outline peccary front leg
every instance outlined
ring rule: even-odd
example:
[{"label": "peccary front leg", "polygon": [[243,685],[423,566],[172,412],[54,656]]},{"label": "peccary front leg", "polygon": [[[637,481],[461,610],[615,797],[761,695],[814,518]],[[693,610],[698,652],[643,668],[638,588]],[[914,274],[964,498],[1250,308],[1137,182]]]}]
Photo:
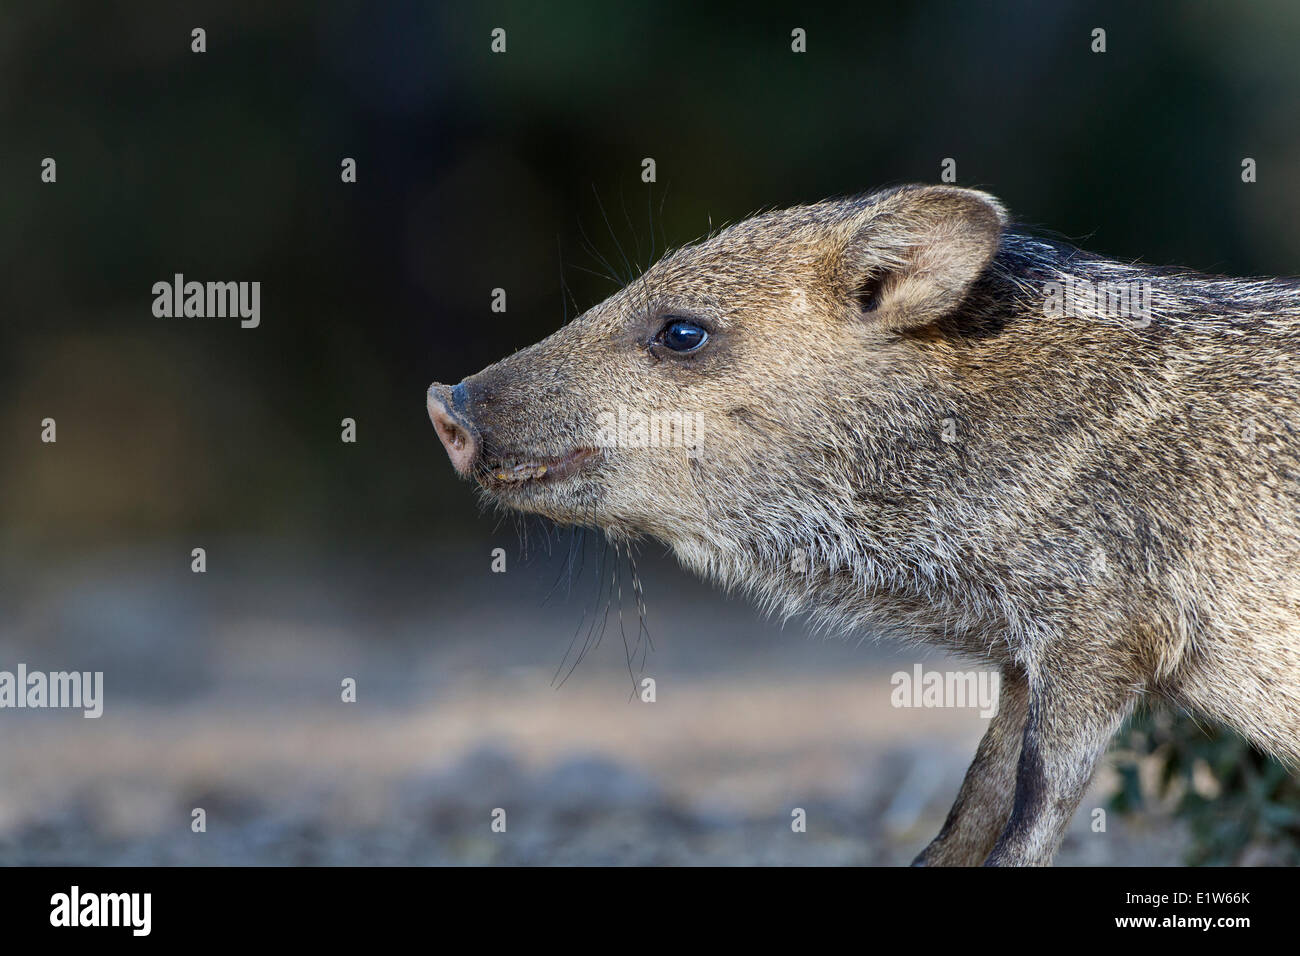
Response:
[{"label": "peccary front leg", "polygon": [[1028,714],[1019,755],[1013,807],[1008,821],[985,865],[1047,866],[1052,858],[1104,752],[1131,705],[1131,692],[1102,683],[1045,681],[1030,684]]},{"label": "peccary front leg", "polygon": [[1028,712],[1028,685],[1023,673],[1007,666],[1002,673],[997,710],[980,743],[954,803],[939,834],[913,861],[913,866],[976,866],[984,861],[1006,824],[1011,811],[1019,756]]}]

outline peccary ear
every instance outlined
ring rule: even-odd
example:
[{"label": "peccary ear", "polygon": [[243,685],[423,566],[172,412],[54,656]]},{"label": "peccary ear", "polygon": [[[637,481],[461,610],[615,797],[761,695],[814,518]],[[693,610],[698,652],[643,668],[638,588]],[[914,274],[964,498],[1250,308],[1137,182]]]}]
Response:
[{"label": "peccary ear", "polygon": [[1005,210],[997,200],[983,192],[946,186],[921,186],[901,188],[863,209],[849,224],[851,231],[843,246],[842,274],[864,318],[879,327],[898,331],[929,325],[954,310],[995,255],[1007,218]]}]

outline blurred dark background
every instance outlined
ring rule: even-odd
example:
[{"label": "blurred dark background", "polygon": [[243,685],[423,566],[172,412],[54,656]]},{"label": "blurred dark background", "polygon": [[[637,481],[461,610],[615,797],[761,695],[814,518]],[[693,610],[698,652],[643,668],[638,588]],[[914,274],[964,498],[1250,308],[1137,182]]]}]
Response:
[{"label": "blurred dark background", "polygon": [[[757,2],[724,12],[696,4],[7,4],[0,18],[0,259],[4,264],[3,433],[12,452],[0,462],[8,553],[214,532],[312,536],[364,546],[482,532],[429,429],[422,396],[430,380],[453,381],[555,329],[566,317],[560,268],[583,309],[612,292],[583,236],[607,259],[646,257],[651,239],[679,244],[754,211],[907,181],[937,181],[942,158],[956,158],[959,183],[993,190],[1022,219],[1118,257],[1244,275],[1300,272],[1299,203],[1289,174],[1300,158],[1300,72],[1295,68],[1300,10],[1292,4],[847,4],[839,11]],[[199,280],[261,280],[263,322],[253,331],[229,321],[153,318],[151,285],[178,272]],[[44,416],[59,421],[57,447],[31,445]],[[358,420],[358,445],[339,442],[339,420]],[[58,184],[39,182],[43,157],[57,158]],[[208,53],[190,53],[192,27],[208,30]],[[1259,182],[1241,183],[1242,157],[1259,161]],[[340,182],[341,158],[357,159],[358,183]],[[807,29],[808,53],[790,52],[792,27]],[[489,32],[505,27],[508,53],[491,54]],[[1090,53],[1090,31],[1107,29],[1107,53]],[[656,158],[658,182],[641,183],[640,161]],[[495,287],[507,289],[508,313],[488,309]]]},{"label": "blurred dark background", "polygon": [[[132,724],[45,723],[39,760],[31,737],[8,735],[0,759],[11,770],[107,747],[209,700],[215,717],[274,699],[337,699],[337,675],[370,668],[364,706],[424,700],[526,661],[545,690],[583,605],[541,608],[554,560],[523,564],[517,528],[479,515],[470,490],[456,482],[424,412],[429,381],[454,382],[571,318],[561,280],[584,309],[614,291],[600,260],[637,259],[759,210],[908,181],[938,181],[942,159],[955,158],[958,183],[994,191],[1021,220],[1115,257],[1240,275],[1300,272],[1300,204],[1291,175],[1300,161],[1300,8],[1290,3],[848,3],[835,10],[757,1],[729,9],[693,3],[346,4],[286,3],[31,3],[0,8],[0,310],[0,433],[9,452],[0,459],[0,665],[104,667],[111,682],[108,715],[131,693],[143,709]],[[793,668],[836,675],[852,660],[891,670],[896,652],[808,644],[689,580],[653,552],[645,557],[652,612],[670,605],[661,666],[690,678],[748,670],[779,686]],[[66,835],[118,833],[103,774],[51,770],[42,791],[0,793],[0,835],[9,827],[13,859],[190,859],[142,849],[134,836],[101,853]],[[261,327],[244,331],[234,319],[154,318],[152,284],[181,272],[189,279],[262,282]],[[178,773],[200,792],[259,785],[220,778],[221,747],[186,737],[174,744],[211,760],[137,759],[130,781]],[[940,819],[979,727],[968,723],[923,802],[924,813]],[[509,587],[488,572],[490,550],[510,551]],[[607,701],[626,712],[627,676],[605,680]],[[192,546],[209,548],[209,575],[190,574]],[[187,794],[158,811],[188,824]],[[57,159],[58,184],[40,182],[42,158]],[[357,420],[357,444],[340,442],[341,418]],[[1242,158],[1258,160],[1258,183],[1241,182]],[[57,419],[58,443],[39,442],[45,417]],[[791,53],[792,28],[807,30],[807,54]],[[340,182],[342,158],[356,158],[357,183]],[[192,28],[207,30],[207,53],[190,52]],[[507,30],[507,53],[490,52],[493,28]],[[641,182],[642,158],[656,159],[657,183]],[[496,287],[508,291],[506,314],[489,310]],[[1090,52],[1095,27],[1106,29],[1107,53]],[[26,806],[65,807],[40,824]],[[234,819],[260,817],[232,797]],[[916,850],[924,820],[896,856]]]}]

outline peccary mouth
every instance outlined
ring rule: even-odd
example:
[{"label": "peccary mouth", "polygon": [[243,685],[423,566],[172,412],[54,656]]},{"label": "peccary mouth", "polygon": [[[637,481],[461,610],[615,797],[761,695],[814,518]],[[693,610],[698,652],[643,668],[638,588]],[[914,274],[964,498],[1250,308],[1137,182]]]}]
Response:
[{"label": "peccary mouth", "polygon": [[485,465],[480,473],[482,482],[485,486],[498,489],[556,482],[572,476],[600,457],[600,450],[593,448],[577,448],[557,457],[543,457],[514,455],[497,457]]}]

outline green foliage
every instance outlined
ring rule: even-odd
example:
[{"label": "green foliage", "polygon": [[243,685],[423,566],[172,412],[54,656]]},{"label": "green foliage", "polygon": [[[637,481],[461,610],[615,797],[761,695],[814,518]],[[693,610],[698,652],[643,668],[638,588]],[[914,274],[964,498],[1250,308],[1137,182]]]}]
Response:
[{"label": "green foliage", "polygon": [[1300,865],[1300,777],[1232,732],[1200,723],[1188,716],[1162,710],[1137,714],[1117,739],[1113,758],[1123,784],[1112,800],[1113,810],[1128,812],[1160,801],[1188,824],[1194,841],[1187,862],[1194,865],[1230,865],[1248,861],[1280,865]]}]

